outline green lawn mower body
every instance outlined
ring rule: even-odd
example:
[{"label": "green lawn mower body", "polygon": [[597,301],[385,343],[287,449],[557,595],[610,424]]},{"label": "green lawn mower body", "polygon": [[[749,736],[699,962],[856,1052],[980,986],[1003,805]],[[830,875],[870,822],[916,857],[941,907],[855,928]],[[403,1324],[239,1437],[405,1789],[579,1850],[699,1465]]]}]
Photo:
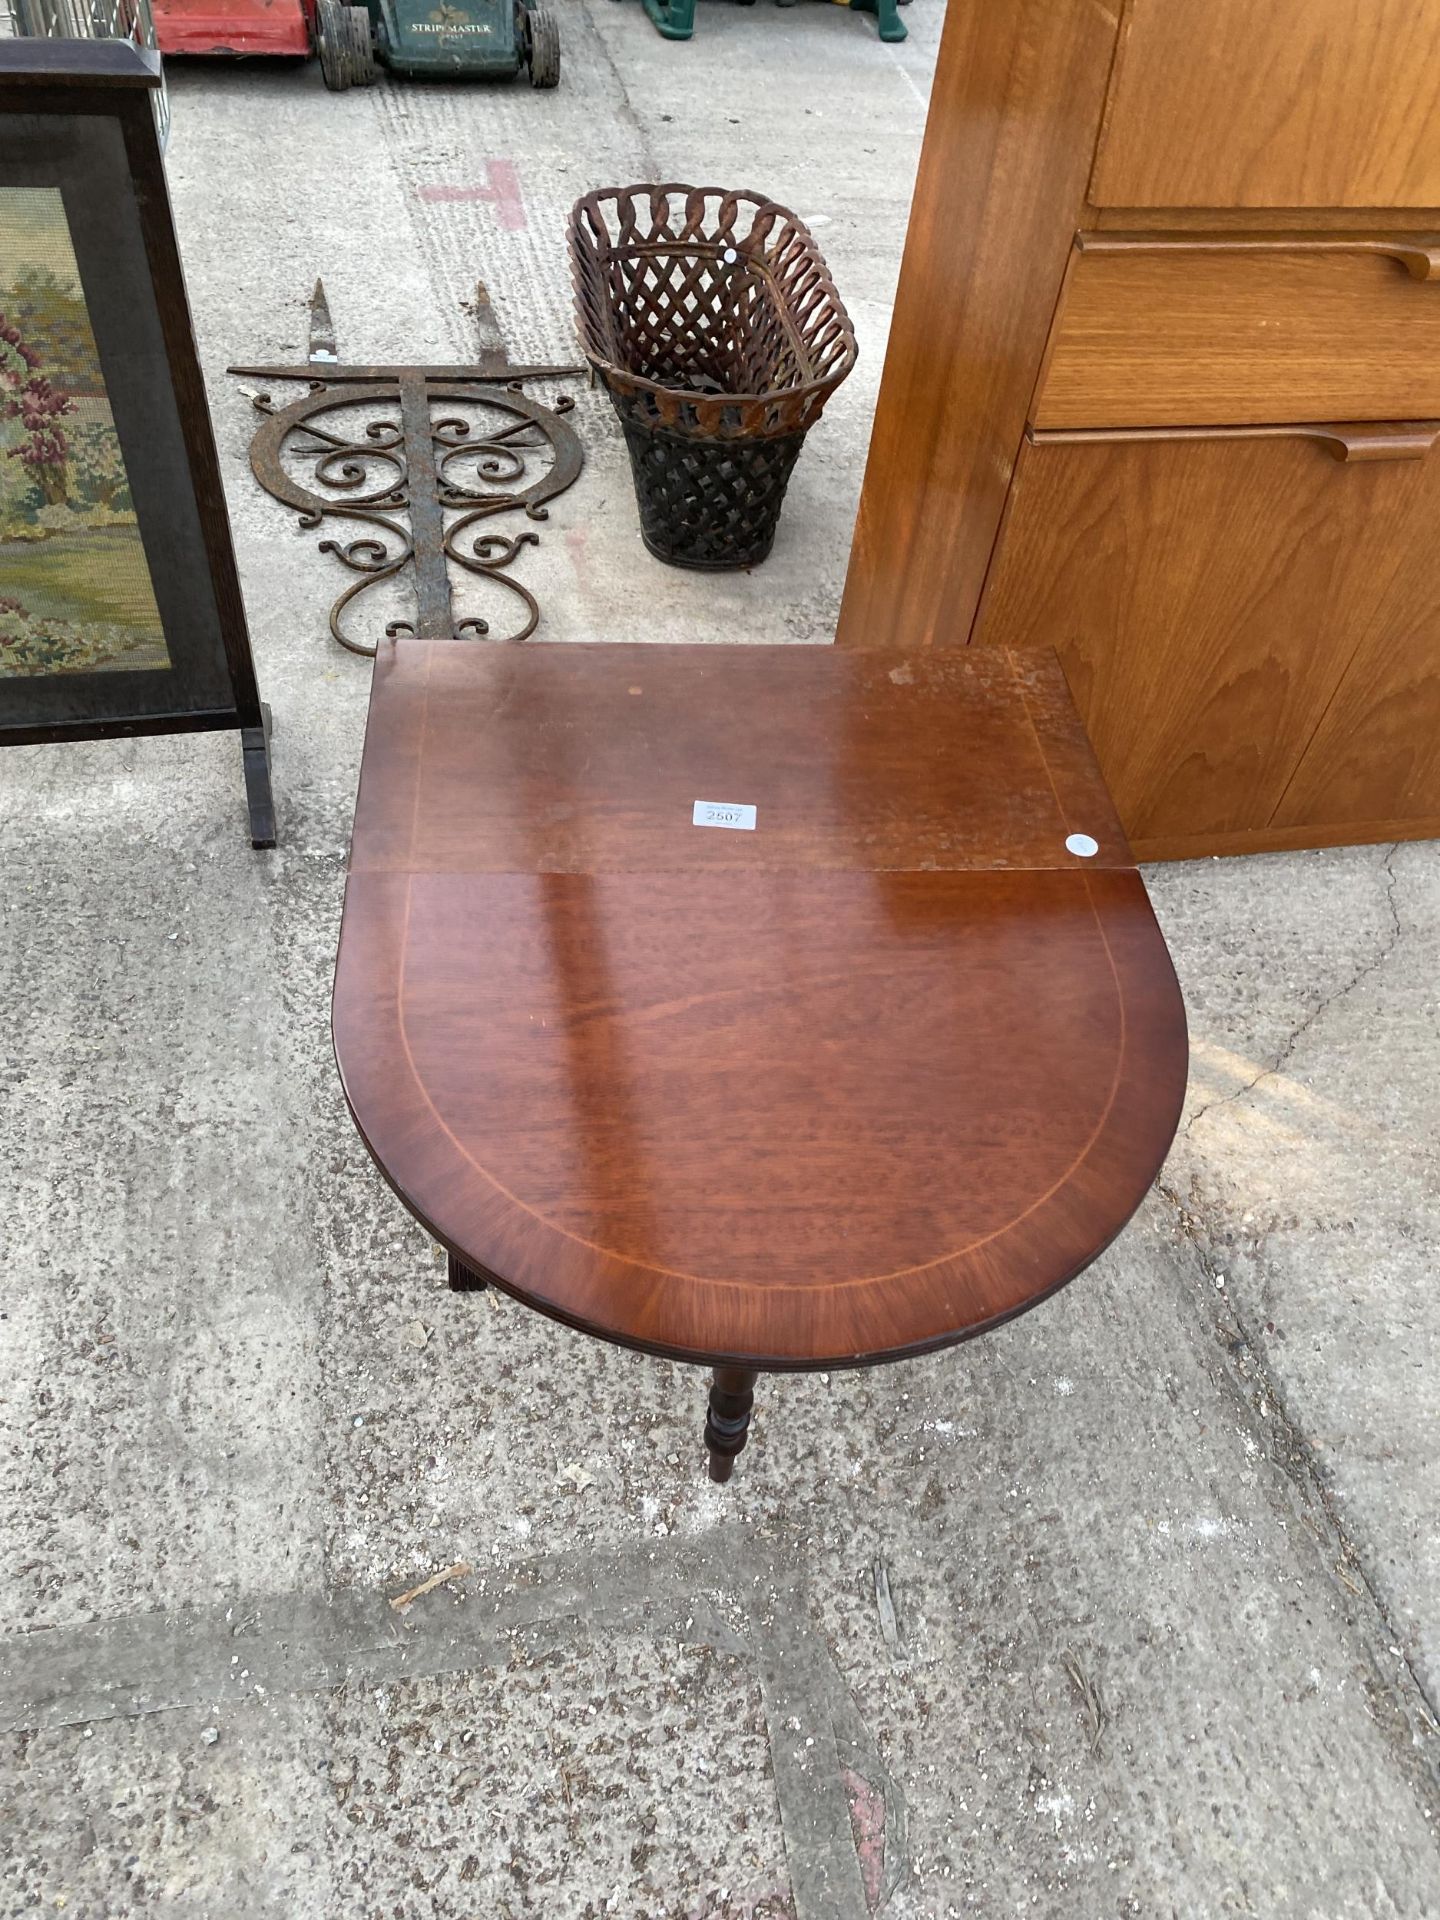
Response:
[{"label": "green lawn mower body", "polygon": [[521,0],[366,0],[366,4],[346,4],[344,0],[319,0],[317,15],[318,49],[325,83],[335,91],[372,82],[378,62],[406,77],[440,79],[509,78],[524,70],[535,88],[551,88],[558,84],[560,59],[558,31],[550,9]]}]

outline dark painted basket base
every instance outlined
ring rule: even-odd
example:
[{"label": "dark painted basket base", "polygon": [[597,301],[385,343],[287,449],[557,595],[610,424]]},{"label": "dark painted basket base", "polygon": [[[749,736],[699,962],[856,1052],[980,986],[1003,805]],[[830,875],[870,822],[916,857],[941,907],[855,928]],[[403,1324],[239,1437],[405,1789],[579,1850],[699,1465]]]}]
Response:
[{"label": "dark painted basket base", "polygon": [[623,416],[645,547],[666,564],[704,571],[736,570],[759,565],[771,551],[789,478],[804,442],[804,433],[765,438],[711,438],[683,436]]},{"label": "dark painted basket base", "polygon": [[668,550],[652,542],[642,523],[641,533],[642,543],[652,556],[668,565],[692,571],[713,572],[744,570],[758,565],[768,557],[774,543],[774,530],[759,548],[742,559],[709,560],[686,557],[672,550]]}]

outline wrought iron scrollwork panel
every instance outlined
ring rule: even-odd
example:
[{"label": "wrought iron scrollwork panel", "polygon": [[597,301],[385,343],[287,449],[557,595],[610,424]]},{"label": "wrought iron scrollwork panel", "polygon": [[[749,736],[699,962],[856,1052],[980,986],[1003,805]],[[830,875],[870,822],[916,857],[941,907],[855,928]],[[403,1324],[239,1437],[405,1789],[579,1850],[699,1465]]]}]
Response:
[{"label": "wrought iron scrollwork panel", "polygon": [[[521,641],[534,632],[541,614],[535,595],[511,570],[526,548],[540,542],[536,532],[476,531],[498,516],[515,512],[540,523],[548,518],[548,503],[574,483],[583,465],[583,448],[566,416],[575,404],[567,395],[546,406],[487,369],[336,368],[287,405],[258,394],[254,404],[265,417],[250,447],[252,470],[262,486],[296,514],[305,530],[339,521],[359,524],[321,539],[318,547],[359,577],[343,588],[330,610],[330,631],[340,644],[357,653],[374,654],[377,642],[358,633],[347,617],[366,593],[387,579],[409,582],[415,601],[414,617],[389,620],[385,633],[461,639],[493,635],[490,619],[459,604],[467,579],[499,586],[519,601],[524,615],[502,638]],[[291,369],[256,370],[289,376]]]}]

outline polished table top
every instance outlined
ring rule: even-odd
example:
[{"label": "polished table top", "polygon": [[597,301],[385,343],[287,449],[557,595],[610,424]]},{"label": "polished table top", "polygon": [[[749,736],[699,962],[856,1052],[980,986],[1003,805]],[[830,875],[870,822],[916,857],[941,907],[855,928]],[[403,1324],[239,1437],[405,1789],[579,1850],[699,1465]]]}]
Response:
[{"label": "polished table top", "polygon": [[[1053,655],[967,649],[901,657],[820,647],[428,643],[400,638],[377,656],[336,976],[333,1032],[346,1095],[370,1151],[407,1206],[465,1263],[543,1311],[609,1340],[683,1358],[777,1370],[893,1359],[967,1337],[1035,1303],[1087,1266],[1139,1205],[1174,1135],[1187,1072],[1184,1010],[1165,946]],[[753,829],[695,825],[696,802],[755,809]]]}]

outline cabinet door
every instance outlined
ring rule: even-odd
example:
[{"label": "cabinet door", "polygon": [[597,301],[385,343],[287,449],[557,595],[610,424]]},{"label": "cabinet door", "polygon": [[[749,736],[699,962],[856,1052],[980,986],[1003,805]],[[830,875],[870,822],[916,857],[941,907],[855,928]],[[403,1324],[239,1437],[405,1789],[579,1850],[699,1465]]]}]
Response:
[{"label": "cabinet door", "polygon": [[1323,840],[1440,837],[1440,617],[1433,583],[1418,566],[1399,575],[1381,615],[1366,627],[1346,673],[1275,813],[1273,827],[1282,830],[1307,829]]},{"label": "cabinet door", "polygon": [[1440,207],[1440,0],[1129,0],[1090,196],[1095,205],[1126,207]]},{"label": "cabinet door", "polygon": [[[1143,858],[1305,843],[1310,826],[1344,827],[1346,806],[1373,818],[1367,782],[1383,785],[1400,736],[1416,731],[1411,773],[1395,792],[1406,804],[1434,787],[1435,663],[1440,657],[1440,573],[1431,560],[1440,512],[1440,424],[1030,436],[1023,450],[975,636],[980,643],[1055,645],[1128,835]],[[1396,699],[1379,698],[1361,725],[1359,686],[1331,709],[1352,662],[1390,662]],[[1323,771],[1344,759],[1341,787],[1321,801]],[[1427,686],[1430,705],[1405,706],[1405,693]]]}]

